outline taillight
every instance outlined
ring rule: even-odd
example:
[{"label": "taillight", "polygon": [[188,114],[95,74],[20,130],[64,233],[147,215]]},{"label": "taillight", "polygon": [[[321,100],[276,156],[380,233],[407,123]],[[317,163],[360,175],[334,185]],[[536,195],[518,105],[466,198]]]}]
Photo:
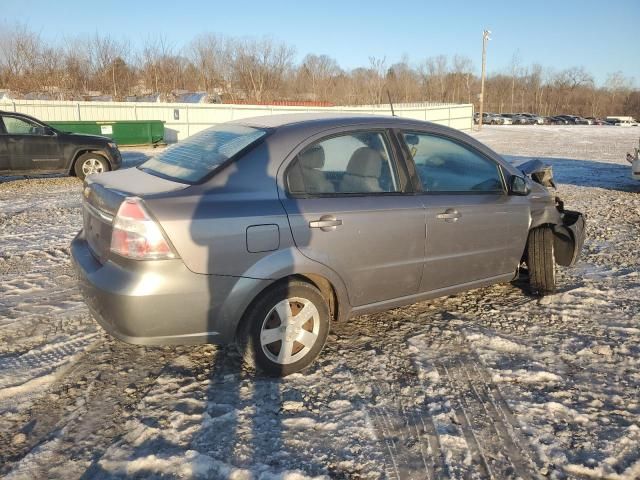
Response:
[{"label": "taillight", "polygon": [[113,223],[110,251],[124,257],[136,260],[172,259],[177,257],[163,233],[161,228],[149,215],[140,199],[135,197],[127,197],[120,206]]}]

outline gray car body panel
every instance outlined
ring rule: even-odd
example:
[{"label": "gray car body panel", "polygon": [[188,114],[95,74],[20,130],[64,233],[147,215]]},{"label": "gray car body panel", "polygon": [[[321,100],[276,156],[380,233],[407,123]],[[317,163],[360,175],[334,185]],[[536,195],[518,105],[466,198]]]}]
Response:
[{"label": "gray car body panel", "polygon": [[[140,196],[151,215],[158,221],[180,259],[149,262],[102,258],[98,262],[82,232],[73,242],[72,253],[85,298],[102,326],[121,339],[134,343],[223,343],[232,341],[242,316],[253,300],[266,288],[281,279],[295,275],[326,279],[336,296],[338,320],[353,314],[377,311],[514,278],[531,227],[542,224],[557,224],[563,221],[548,190],[527,179],[531,191],[530,195],[436,195],[423,193],[413,185],[404,193],[324,198],[292,198],[286,193],[285,169],[303,148],[331,134],[359,130],[386,130],[399,163],[404,157],[393,131],[401,130],[418,131],[445,136],[469,146],[499,164],[507,186],[512,175],[524,175],[486,146],[461,132],[435,124],[393,117],[314,114],[264,117],[240,120],[233,123],[269,129],[269,133],[246,153],[198,185],[186,185],[133,169],[103,174],[87,180],[86,201],[114,214],[118,202],[130,195]],[[331,231],[310,231],[308,223],[326,213],[343,216],[343,226]],[[435,220],[437,213],[452,206],[463,213],[461,221],[451,225]],[[448,249],[454,238],[461,248],[458,252]],[[479,227],[484,237],[473,243]]]},{"label": "gray car body panel", "polygon": [[251,301],[261,291],[269,285],[269,281],[240,277],[194,274],[179,259],[173,260],[138,262],[123,260],[98,262],[81,232],[73,241],[71,248],[73,262],[81,290],[93,316],[103,328],[116,337],[129,343],[142,344],[176,344],[227,343],[233,341],[238,322]]}]

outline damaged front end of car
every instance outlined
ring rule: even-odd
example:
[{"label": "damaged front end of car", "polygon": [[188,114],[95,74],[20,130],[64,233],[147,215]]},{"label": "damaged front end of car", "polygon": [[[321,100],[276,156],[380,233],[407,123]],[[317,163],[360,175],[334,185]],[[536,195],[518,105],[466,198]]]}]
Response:
[{"label": "damaged front end of car", "polygon": [[[554,210],[546,209],[539,213],[535,223],[540,224],[546,223],[550,225],[554,234],[554,253],[556,264],[563,266],[573,266],[576,262],[582,249],[585,238],[585,216],[579,212],[565,209],[563,200],[556,196]],[[533,181],[547,188],[556,188],[553,178],[552,167],[537,159],[521,164],[518,168]]]}]

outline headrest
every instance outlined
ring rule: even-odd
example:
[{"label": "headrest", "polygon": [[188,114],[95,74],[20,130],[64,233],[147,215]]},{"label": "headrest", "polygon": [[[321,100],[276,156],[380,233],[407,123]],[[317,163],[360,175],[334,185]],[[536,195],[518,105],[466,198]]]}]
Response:
[{"label": "headrest", "polygon": [[382,164],[382,156],[375,150],[368,147],[359,147],[353,154],[347,167],[347,173],[358,176],[367,177],[373,177],[377,178],[380,176]]},{"label": "headrest", "polygon": [[321,168],[324,166],[325,160],[324,150],[322,146],[318,145],[315,145],[299,154],[298,156],[300,161],[303,168]]}]

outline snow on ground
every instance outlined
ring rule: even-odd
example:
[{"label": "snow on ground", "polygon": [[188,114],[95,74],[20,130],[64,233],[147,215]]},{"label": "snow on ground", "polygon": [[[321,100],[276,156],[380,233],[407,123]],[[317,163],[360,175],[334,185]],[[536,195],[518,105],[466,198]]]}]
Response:
[{"label": "snow on ground", "polygon": [[[231,478],[235,479],[382,478],[640,478],[640,182],[631,180],[624,154],[636,144],[640,130],[609,127],[513,127],[487,127],[473,135],[516,163],[537,157],[552,164],[566,206],[588,214],[588,231],[582,259],[575,268],[559,270],[559,293],[543,298],[529,297],[520,283],[499,285],[335,324],[321,359],[308,371],[279,380],[260,377],[242,367],[234,352],[213,346],[147,348],[127,345],[109,338],[94,323],[81,300],[69,263],[69,243],[81,226],[80,181],[59,176],[35,178],[3,177],[0,186],[0,476],[15,479],[50,478]],[[123,152],[128,167],[154,153],[152,149]]]}]

